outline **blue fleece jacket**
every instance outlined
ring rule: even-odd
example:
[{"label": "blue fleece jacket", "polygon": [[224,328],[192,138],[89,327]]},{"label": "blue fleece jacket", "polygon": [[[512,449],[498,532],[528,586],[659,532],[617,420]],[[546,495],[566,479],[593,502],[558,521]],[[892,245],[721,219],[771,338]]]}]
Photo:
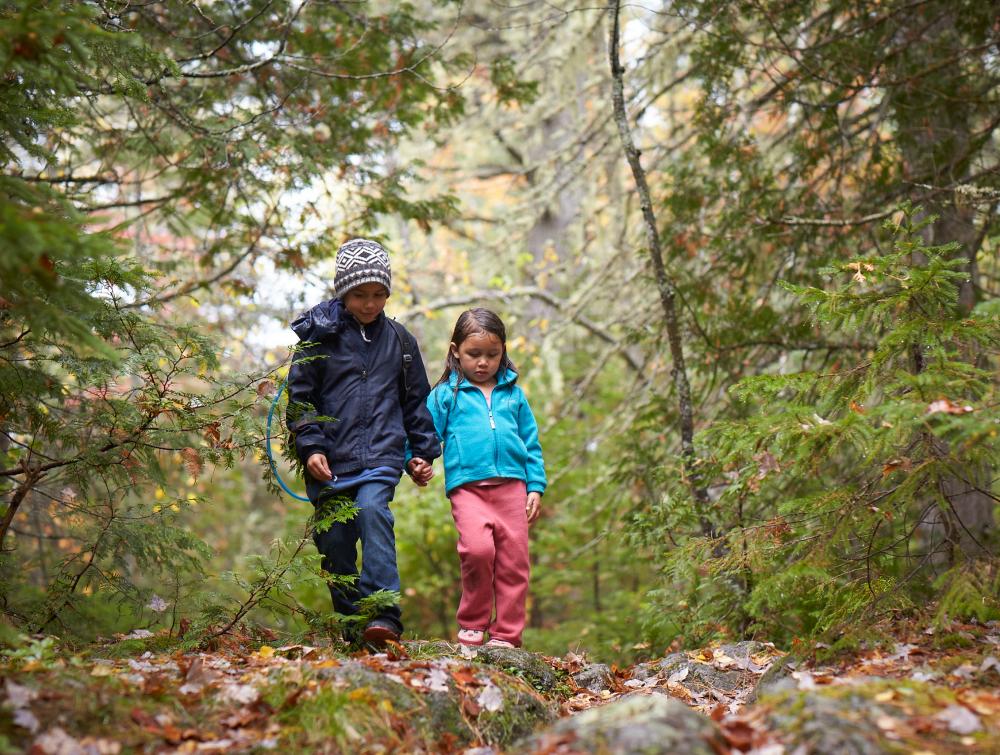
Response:
[{"label": "blue fleece jacket", "polygon": [[516,385],[517,373],[505,369],[498,377],[498,385],[493,389],[489,405],[481,389],[464,379],[455,392],[458,374],[453,372],[448,381],[433,389],[426,401],[438,435],[444,443],[445,488],[449,492],[464,484],[497,477],[525,480],[528,492],[544,492],[547,483],[537,425],[524,392]]}]

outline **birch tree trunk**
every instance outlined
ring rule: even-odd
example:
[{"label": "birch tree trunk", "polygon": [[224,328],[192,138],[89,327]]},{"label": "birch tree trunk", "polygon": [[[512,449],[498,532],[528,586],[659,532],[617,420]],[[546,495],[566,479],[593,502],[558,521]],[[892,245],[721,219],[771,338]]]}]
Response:
[{"label": "birch tree trunk", "polygon": [[696,467],[697,459],[694,440],[693,404],[684,355],[676,287],[666,270],[661,242],[648,184],[632,134],[624,99],[624,70],[619,59],[620,19],[620,1],[616,0],[610,7],[611,25],[609,48],[614,116],[623,149],[632,173],[639,196],[648,249],[664,317],[672,363],[671,375],[677,395],[680,421],[682,464],[687,483],[696,502],[702,533],[707,537],[714,536],[715,530],[706,513],[710,500]]}]

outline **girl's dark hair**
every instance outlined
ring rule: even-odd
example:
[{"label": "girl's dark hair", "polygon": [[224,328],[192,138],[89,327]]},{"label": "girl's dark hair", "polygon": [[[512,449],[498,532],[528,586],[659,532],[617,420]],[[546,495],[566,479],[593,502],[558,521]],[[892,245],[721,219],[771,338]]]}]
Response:
[{"label": "girl's dark hair", "polygon": [[[516,368],[508,356],[506,346],[507,337],[504,323],[497,314],[490,310],[483,308],[475,308],[464,311],[458,318],[451,339],[457,348],[465,339],[472,335],[479,334],[492,334],[500,340],[503,350],[498,370],[500,372],[506,369],[516,372]],[[459,383],[464,378],[459,361],[449,345],[444,371],[435,386],[447,382],[452,372],[457,372],[460,377]]]}]

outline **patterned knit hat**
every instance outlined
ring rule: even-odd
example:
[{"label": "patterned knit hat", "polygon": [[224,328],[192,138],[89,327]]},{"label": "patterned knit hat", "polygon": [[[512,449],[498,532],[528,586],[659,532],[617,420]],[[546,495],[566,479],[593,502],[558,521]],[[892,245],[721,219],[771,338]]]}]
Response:
[{"label": "patterned knit hat", "polygon": [[360,285],[371,282],[382,284],[387,290],[391,291],[391,271],[388,253],[385,248],[375,241],[357,238],[347,241],[339,248],[336,260],[336,270],[334,282],[334,298],[342,298],[350,290]]}]

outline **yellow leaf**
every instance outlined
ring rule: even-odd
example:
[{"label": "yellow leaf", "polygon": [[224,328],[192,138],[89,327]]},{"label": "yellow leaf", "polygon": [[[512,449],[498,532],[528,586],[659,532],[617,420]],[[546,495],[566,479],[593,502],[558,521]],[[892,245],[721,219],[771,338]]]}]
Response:
[{"label": "yellow leaf", "polygon": [[274,648],[266,645],[263,645],[256,653],[259,657],[267,659],[273,657],[275,653]]}]

